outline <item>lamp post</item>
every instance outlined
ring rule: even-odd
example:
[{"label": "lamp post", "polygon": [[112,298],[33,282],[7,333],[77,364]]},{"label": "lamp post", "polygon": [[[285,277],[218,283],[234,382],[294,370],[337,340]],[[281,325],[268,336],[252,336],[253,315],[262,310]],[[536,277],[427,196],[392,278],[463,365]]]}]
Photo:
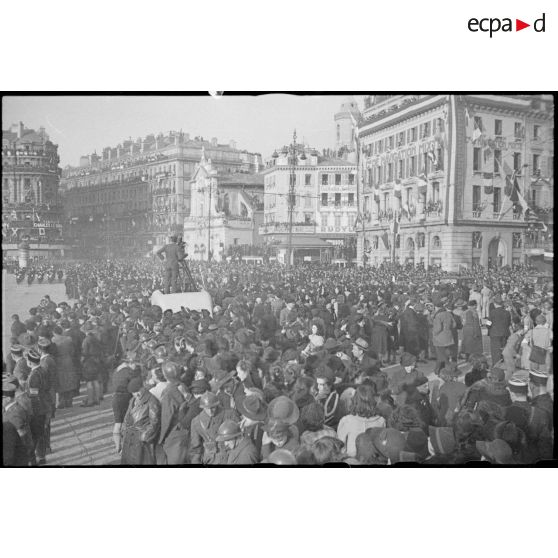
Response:
[{"label": "lamp post", "polygon": [[212,189],[211,178],[209,178],[209,186],[208,184],[209,191],[209,195],[208,218],[208,255],[207,257],[209,262],[211,258],[211,215],[212,193]]}]

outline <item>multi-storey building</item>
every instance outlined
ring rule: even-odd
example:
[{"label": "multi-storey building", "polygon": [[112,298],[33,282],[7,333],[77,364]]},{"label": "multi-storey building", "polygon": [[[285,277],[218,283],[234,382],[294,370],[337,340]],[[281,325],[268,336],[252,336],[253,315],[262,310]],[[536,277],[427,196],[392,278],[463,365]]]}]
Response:
[{"label": "multi-storey building", "polygon": [[356,238],[354,226],[357,214],[356,195],[356,164],[349,160],[320,156],[316,150],[296,143],[296,165],[292,153],[293,145],[284,147],[268,158],[264,172],[264,223],[260,230],[268,245],[276,247],[279,262],[286,262],[289,240],[290,221],[289,208],[289,188],[294,175],[295,197],[293,207],[292,245],[293,251],[293,261],[332,260],[348,261],[354,258]]},{"label": "multi-storey building", "polygon": [[258,231],[263,219],[263,197],[264,179],[260,173],[248,172],[224,172],[215,167],[211,159],[206,159],[204,152],[190,183],[191,208],[190,215],[184,219],[183,239],[186,245],[186,249],[191,259],[207,260],[210,254],[213,259],[220,261],[233,254],[249,256],[256,253],[261,241]]},{"label": "multi-storey building", "polygon": [[553,214],[553,105],[551,95],[399,95],[367,98],[359,130],[362,172],[361,211],[362,220],[359,224],[358,262],[373,265],[390,260],[406,263],[437,265],[454,271],[477,264],[485,266],[502,266],[524,263],[533,229],[549,229],[539,218],[540,213]]},{"label": "multi-storey building", "polygon": [[35,258],[44,258],[63,255],[68,246],[64,245],[63,232],[63,210],[59,197],[59,181],[60,175],[58,146],[51,142],[48,135],[42,127],[37,131],[27,128],[20,122],[9,129],[2,132],[2,248],[3,256],[16,256],[18,243],[25,237],[29,237],[30,247],[30,257]]},{"label": "multi-storey building", "polygon": [[190,214],[190,179],[204,151],[216,169],[225,173],[248,172],[259,172],[262,158],[259,154],[237,149],[234,141],[220,145],[215,137],[210,142],[199,137],[190,139],[189,135],[181,132],[170,132],[166,135],[149,135],[136,141],[128,140],[114,148],[106,147],[100,156],[95,153],[81,158],[79,167],[64,168],[62,183],[68,215],[72,224],[71,230],[78,239],[84,253],[102,255],[134,255],[145,254],[165,243],[169,234],[183,234],[184,219]]}]

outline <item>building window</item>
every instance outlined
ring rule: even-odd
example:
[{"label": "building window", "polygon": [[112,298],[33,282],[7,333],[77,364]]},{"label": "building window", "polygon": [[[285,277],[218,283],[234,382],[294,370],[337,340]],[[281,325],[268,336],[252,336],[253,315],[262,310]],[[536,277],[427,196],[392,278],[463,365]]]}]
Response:
[{"label": "building window", "polygon": [[417,127],[414,127],[410,129],[411,135],[411,141],[413,142],[417,141],[418,130]]},{"label": "building window", "polygon": [[437,160],[437,170],[443,171],[444,169],[443,150],[442,148],[437,148],[437,156],[436,154]]},{"label": "building window", "polygon": [[482,131],[483,129],[482,117],[478,116],[475,116],[474,119],[474,128]]},{"label": "building window", "polygon": [[394,145],[394,136],[390,136],[388,139],[388,145],[389,149],[393,149]]},{"label": "building window", "polygon": [[417,234],[417,244],[419,248],[421,248],[425,247],[425,233],[420,232],[420,233]]},{"label": "building window", "polygon": [[354,206],[355,197],[354,193],[349,193],[348,196],[348,205],[350,206]]},{"label": "building window", "polygon": [[512,233],[512,247],[515,248],[521,248],[522,244],[522,233],[520,232],[516,232]]},{"label": "building window", "polygon": [[540,139],[540,125],[534,125],[533,128],[533,139]]},{"label": "building window", "polygon": [[494,150],[494,165],[493,169],[494,173],[500,173],[500,168],[502,165],[502,155],[501,150]]},{"label": "building window", "polygon": [[335,174],[335,185],[341,185],[341,174]]},{"label": "building window", "polygon": [[481,171],[481,148],[479,147],[474,147],[473,150],[473,172],[477,172]]},{"label": "building window", "polygon": [[432,201],[435,203],[439,201],[440,197],[440,193],[439,182],[433,182],[432,185]]},{"label": "building window", "polygon": [[445,123],[443,118],[437,118],[436,121],[436,132],[439,133],[443,133],[445,130]]},{"label": "building window", "polygon": [[305,174],[305,185],[307,186],[311,185],[311,174]]},{"label": "building window", "polygon": [[399,132],[397,135],[397,140],[398,146],[403,146],[405,143],[405,132]]},{"label": "building window", "polygon": [[402,159],[401,158],[398,162],[397,178],[401,179],[404,178],[404,160]]},{"label": "building window", "polygon": [[393,181],[393,163],[389,162],[391,163],[388,163],[388,174],[387,181],[389,182]]},{"label": "building window", "polygon": [[481,199],[481,186],[479,185],[473,185],[473,197],[472,208],[473,212],[475,212],[480,211]]},{"label": "building window", "polygon": [[374,235],[372,241],[372,245],[373,249],[377,250],[379,245],[379,237],[376,235]]},{"label": "building window", "polygon": [[522,138],[523,136],[523,127],[521,123],[519,122],[515,122],[514,125],[514,132],[515,138]]},{"label": "building window", "polygon": [[538,154],[533,154],[532,157],[532,174],[535,175],[539,174],[541,169],[540,168],[540,155]]},{"label": "building window", "polygon": [[305,224],[312,224],[312,220],[313,214],[311,213],[304,213],[304,220]]},{"label": "building window", "polygon": [[321,205],[323,206],[327,206],[328,204],[328,194],[326,193],[322,193],[321,198]]},{"label": "building window", "polygon": [[432,245],[433,249],[441,249],[441,242],[439,237],[438,236],[434,236],[432,239]]},{"label": "building window", "polygon": [[521,171],[521,153],[518,152],[514,152],[513,157],[513,161],[514,169],[518,175]]},{"label": "building window", "polygon": [[417,159],[416,155],[410,157],[410,168],[409,175],[412,176],[416,176],[416,165]]},{"label": "building window", "polygon": [[341,215],[335,215],[334,217],[335,225],[334,223],[335,227],[336,230],[340,229],[341,225]]},{"label": "building window", "polygon": [[354,185],[355,181],[355,175],[353,174],[349,174],[348,177],[348,184],[350,185]]},{"label": "building window", "polygon": [[502,120],[498,119],[495,119],[494,124],[494,134],[497,136],[501,136],[502,134]]},{"label": "building window", "polygon": [[328,226],[328,215],[329,214],[325,213],[321,215],[322,223],[322,227],[324,228]]},{"label": "building window", "polygon": [[328,176],[330,175],[324,174],[322,176],[322,185],[328,185]]},{"label": "building window", "polygon": [[500,213],[501,207],[501,188],[499,187],[495,187],[493,193],[493,204],[494,210],[493,208],[494,213]]},{"label": "building window", "polygon": [[335,196],[335,206],[338,207],[341,205],[341,195],[340,193],[336,193]]}]

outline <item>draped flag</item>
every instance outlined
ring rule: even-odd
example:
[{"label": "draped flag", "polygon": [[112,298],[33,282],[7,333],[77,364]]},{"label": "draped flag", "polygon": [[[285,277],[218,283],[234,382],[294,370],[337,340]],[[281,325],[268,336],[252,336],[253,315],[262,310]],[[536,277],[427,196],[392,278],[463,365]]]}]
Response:
[{"label": "draped flag", "polygon": [[389,237],[387,231],[384,231],[381,237],[381,238],[386,249],[389,249]]}]

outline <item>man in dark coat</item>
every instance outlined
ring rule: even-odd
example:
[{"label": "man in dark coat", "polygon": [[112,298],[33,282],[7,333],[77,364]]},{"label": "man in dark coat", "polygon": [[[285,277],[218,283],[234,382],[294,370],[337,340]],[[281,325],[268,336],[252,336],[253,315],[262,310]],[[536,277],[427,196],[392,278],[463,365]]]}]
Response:
[{"label": "man in dark coat", "polygon": [[182,387],[179,381],[180,370],[178,365],[171,361],[167,361],[162,366],[162,371],[165,378],[168,383],[161,396],[161,427],[156,450],[157,454],[157,464],[166,465],[184,464],[187,456],[187,430],[182,430],[179,420],[179,410],[185,399]]},{"label": "man in dark coat", "polygon": [[509,312],[503,308],[501,295],[496,295],[493,300],[494,308],[489,314],[489,325],[490,347],[493,367],[502,359],[502,350],[510,333],[511,320],[511,316]]},{"label": "man in dark coat", "polygon": [[399,344],[404,347],[404,351],[414,355],[418,357],[420,352],[420,325],[419,318],[414,308],[414,301],[411,301],[400,316],[400,333]]},{"label": "man in dark coat", "polygon": [[169,244],[167,244],[158,250],[156,254],[164,263],[165,273],[165,294],[170,294],[170,288],[172,282],[173,292],[175,293],[179,292],[178,284],[179,264],[185,259],[185,255],[181,247],[177,243],[177,236],[171,236]]},{"label": "man in dark coat", "polygon": [[13,314],[12,317],[11,334],[12,336],[17,338],[18,337],[27,331],[25,324],[23,324],[20,320],[18,314]]}]

